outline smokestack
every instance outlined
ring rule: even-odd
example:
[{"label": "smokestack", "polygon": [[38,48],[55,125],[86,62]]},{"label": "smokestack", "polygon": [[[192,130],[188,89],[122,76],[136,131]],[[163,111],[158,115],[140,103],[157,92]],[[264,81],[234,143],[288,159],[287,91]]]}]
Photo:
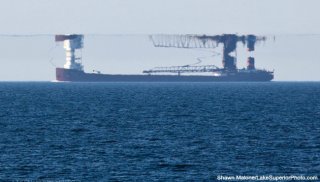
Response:
[{"label": "smokestack", "polygon": [[255,70],[255,59],[252,57],[248,57],[247,64],[247,69],[250,70]]}]

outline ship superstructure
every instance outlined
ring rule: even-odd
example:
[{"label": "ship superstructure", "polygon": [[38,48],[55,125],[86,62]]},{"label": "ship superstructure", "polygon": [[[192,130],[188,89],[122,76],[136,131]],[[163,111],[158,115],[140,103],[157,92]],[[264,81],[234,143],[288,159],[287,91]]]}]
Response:
[{"label": "ship superstructure", "polygon": [[83,71],[82,58],[81,56],[76,57],[76,51],[83,48],[83,35],[78,35],[75,34],[71,35],[56,35],[55,37],[55,41],[58,42],[63,42],[63,46],[66,52],[66,62],[64,66],[65,69],[69,69]]},{"label": "ship superstructure", "polygon": [[254,57],[250,56],[247,59],[247,69],[237,69],[237,61],[236,54],[237,43],[240,42],[247,46],[247,49],[250,53],[254,51],[256,42],[266,40],[266,36],[244,35],[240,36],[235,34],[224,34],[222,35],[216,35],[212,36],[202,35],[150,35],[150,39],[155,47],[176,48],[184,48],[188,49],[193,48],[199,48],[212,49],[217,48],[219,44],[223,44],[223,51],[222,62],[223,68],[220,68],[214,65],[208,65],[192,66],[188,65],[184,66],[160,67],[156,67],[153,69],[148,70],[144,70],[144,73],[152,74],[155,73],[176,73],[180,75],[182,73],[209,72],[216,76],[221,75],[235,74],[239,72],[247,72],[245,73],[254,72],[260,72],[266,70],[259,70],[255,68],[255,61]]}]

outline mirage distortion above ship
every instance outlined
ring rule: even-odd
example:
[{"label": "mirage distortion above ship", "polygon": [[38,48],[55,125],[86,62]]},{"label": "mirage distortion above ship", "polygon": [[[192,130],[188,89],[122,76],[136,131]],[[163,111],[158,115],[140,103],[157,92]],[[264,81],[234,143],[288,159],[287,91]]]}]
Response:
[{"label": "mirage distortion above ship", "polygon": [[[82,82],[249,82],[253,81],[255,82],[270,81],[274,78],[273,71],[268,71],[255,68],[255,61],[253,57],[248,57],[246,69],[238,69],[236,65],[236,58],[229,55],[236,50],[237,44],[239,41],[247,45],[248,51],[254,51],[256,41],[265,41],[266,37],[260,37],[253,35],[247,35],[239,36],[235,34],[227,34],[210,36],[202,35],[151,35],[150,39],[153,43],[155,47],[197,48],[214,48],[223,43],[223,69],[213,65],[208,65],[194,66],[190,65],[166,67],[157,67],[153,69],[143,71],[143,74],[102,74],[98,71],[91,73],[85,73],[81,60],[81,57],[76,57],[76,50],[83,48],[83,35],[55,35],[55,42],[63,42],[66,53],[66,62],[63,68],[56,68],[56,80],[59,81]],[[211,73],[211,75],[183,75],[186,73]]]}]

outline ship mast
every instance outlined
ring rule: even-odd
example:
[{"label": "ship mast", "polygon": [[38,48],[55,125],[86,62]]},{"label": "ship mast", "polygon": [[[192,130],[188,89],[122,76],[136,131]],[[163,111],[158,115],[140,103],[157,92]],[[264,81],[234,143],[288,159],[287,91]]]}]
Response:
[{"label": "ship mast", "polygon": [[58,42],[63,42],[64,46],[63,46],[66,52],[66,62],[64,66],[65,69],[71,69],[83,71],[83,66],[81,60],[82,60],[81,56],[76,57],[76,50],[78,49],[82,49],[83,47],[83,35],[71,34],[73,35],[56,35],[55,37],[55,41]]}]

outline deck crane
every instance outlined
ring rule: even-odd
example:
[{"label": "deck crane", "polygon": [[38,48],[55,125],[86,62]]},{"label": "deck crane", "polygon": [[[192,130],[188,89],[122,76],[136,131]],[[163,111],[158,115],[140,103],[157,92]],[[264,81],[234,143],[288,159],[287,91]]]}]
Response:
[{"label": "deck crane", "polygon": [[[148,74],[165,72],[176,73],[180,74],[186,72],[208,72],[223,71],[228,73],[237,71],[236,59],[237,58],[229,54],[236,51],[237,43],[240,42],[247,46],[247,51],[251,52],[255,50],[255,44],[260,41],[266,41],[266,36],[246,35],[229,34],[215,35],[198,35],[194,34],[178,35],[171,35],[159,34],[157,35],[150,35],[149,37],[155,47],[162,47],[189,48],[203,48],[212,49],[216,48],[219,44],[223,44],[223,57],[222,62],[223,68],[218,68],[212,65],[202,66],[190,66],[190,70],[188,67],[175,66],[177,67],[158,67],[149,70],[145,70],[144,73],[148,73]],[[249,56],[247,63],[247,70],[255,70],[255,62],[254,57]]]}]

